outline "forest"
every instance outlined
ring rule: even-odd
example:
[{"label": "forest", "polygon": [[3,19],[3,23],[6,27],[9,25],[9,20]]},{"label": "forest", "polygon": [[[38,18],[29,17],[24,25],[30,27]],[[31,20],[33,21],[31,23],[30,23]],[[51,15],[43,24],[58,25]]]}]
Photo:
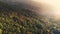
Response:
[{"label": "forest", "polygon": [[[50,21],[41,15],[38,15],[31,10],[25,8],[22,8],[23,6],[20,4],[18,7],[17,5],[9,5],[9,4],[0,1],[0,34],[59,34],[60,32],[58,30],[56,30],[53,28],[54,25],[52,25],[52,27],[50,27],[49,23],[50,24]],[[21,5],[21,6],[20,6]],[[20,6],[20,7],[19,6]],[[56,32],[55,31],[56,31]],[[58,32],[58,33],[57,33]]]}]

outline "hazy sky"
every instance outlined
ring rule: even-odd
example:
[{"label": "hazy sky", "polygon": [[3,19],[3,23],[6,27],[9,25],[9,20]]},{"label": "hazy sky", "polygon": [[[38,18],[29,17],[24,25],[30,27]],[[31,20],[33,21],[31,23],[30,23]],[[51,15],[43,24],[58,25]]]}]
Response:
[{"label": "hazy sky", "polygon": [[40,3],[44,3],[52,5],[57,13],[60,14],[60,0],[32,0]]},{"label": "hazy sky", "polygon": [[[49,11],[46,13],[51,14],[51,15],[54,14],[54,16],[56,16],[56,18],[60,18],[60,0],[31,0],[39,3],[45,3],[45,4],[48,4],[52,6],[51,10],[53,8],[53,11]],[[51,14],[51,13],[53,13]]]}]

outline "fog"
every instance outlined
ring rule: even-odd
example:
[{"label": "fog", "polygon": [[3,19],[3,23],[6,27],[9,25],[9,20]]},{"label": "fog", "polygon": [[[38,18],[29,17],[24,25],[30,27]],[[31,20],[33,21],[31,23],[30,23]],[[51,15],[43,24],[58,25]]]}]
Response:
[{"label": "fog", "polygon": [[[49,8],[45,7],[46,10],[48,10],[47,12],[44,12],[44,7],[43,7],[43,13],[45,13],[46,16],[48,14],[49,16],[53,16],[54,17],[54,19],[57,19],[58,20],[60,19],[60,0],[32,0],[39,3],[43,3],[43,4],[51,5],[47,7],[50,7],[51,6],[51,8],[49,9]],[[50,9],[52,9],[52,11]],[[44,5],[45,6],[45,5]],[[47,9],[46,8],[47,8]],[[49,9],[49,10],[48,9]]]}]

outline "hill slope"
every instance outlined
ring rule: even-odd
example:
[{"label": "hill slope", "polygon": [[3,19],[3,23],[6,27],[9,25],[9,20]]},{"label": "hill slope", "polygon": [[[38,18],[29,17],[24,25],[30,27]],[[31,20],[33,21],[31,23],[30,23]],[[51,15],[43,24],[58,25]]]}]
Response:
[{"label": "hill slope", "polygon": [[[0,3],[0,34],[53,34],[51,31],[51,29],[50,31],[48,27],[50,26],[47,26],[47,23],[50,21],[45,21],[45,18],[40,15],[37,15],[34,11],[30,10],[28,9],[30,8],[25,9],[27,8],[21,8],[24,6],[20,4],[21,6],[20,7],[16,5],[8,5],[7,3],[1,2]],[[18,7],[18,8],[17,9],[17,7]]]}]

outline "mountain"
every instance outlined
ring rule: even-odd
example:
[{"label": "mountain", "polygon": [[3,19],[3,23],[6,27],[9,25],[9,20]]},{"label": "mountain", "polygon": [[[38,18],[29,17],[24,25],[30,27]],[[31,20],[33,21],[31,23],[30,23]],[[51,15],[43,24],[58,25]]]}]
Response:
[{"label": "mountain", "polygon": [[[0,1],[0,34],[53,34],[53,33],[49,28],[50,25],[48,24],[50,23],[49,20],[48,20],[41,15],[38,15],[35,11],[34,13],[35,9],[34,11],[35,7],[27,4],[19,3],[15,4],[11,4],[3,2]],[[32,9],[32,7],[33,7],[33,8]]]}]

